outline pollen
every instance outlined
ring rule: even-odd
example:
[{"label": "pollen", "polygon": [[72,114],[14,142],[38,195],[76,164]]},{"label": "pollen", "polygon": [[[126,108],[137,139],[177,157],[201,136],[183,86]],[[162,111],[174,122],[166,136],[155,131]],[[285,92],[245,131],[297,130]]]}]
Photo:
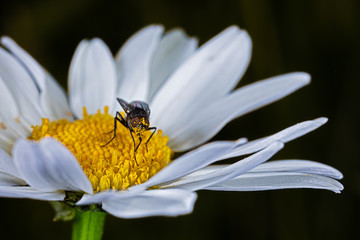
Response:
[{"label": "pollen", "polygon": [[3,128],[1,129],[6,130],[7,128],[7,126],[2,122],[0,122],[0,128]]},{"label": "pollen", "polygon": [[[74,155],[92,184],[94,192],[110,190],[123,190],[146,181],[170,163],[172,153],[171,149],[167,145],[168,139],[160,129],[155,133],[147,144],[147,149],[145,143],[151,134],[151,131],[145,131],[141,133],[143,140],[136,152],[136,161],[134,158],[134,143],[130,133],[129,129],[119,124],[117,125],[116,136],[108,145],[107,144],[114,134],[114,117],[108,113],[108,107],[104,107],[104,114],[99,111],[96,114],[88,115],[85,107],[83,111],[83,119],[76,120],[72,122],[65,120],[50,121],[43,117],[41,126],[33,126],[32,136],[28,138],[37,141],[45,137],[53,137],[65,145]],[[133,132],[136,147],[139,142],[138,138]]]}]

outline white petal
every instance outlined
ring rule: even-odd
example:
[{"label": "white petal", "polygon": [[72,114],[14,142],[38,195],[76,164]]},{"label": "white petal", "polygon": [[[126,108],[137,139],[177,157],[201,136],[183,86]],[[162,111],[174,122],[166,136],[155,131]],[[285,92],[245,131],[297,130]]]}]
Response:
[{"label": "white petal", "polygon": [[23,139],[18,140],[15,144],[13,149],[13,153],[15,164],[23,179],[33,187],[42,191],[70,190],[77,191],[83,191],[92,194],[92,186],[73,154],[63,145],[54,139],[50,138],[44,138],[38,143],[33,142]]},{"label": "white petal", "polygon": [[163,31],[163,27],[158,25],[151,25],[141,30],[132,36],[124,45],[120,50],[116,57],[116,61],[118,72],[120,79],[120,84],[118,87],[117,96],[126,100],[126,101],[137,100],[147,101],[149,88],[150,76],[150,69],[151,59],[156,48],[161,38]]},{"label": "white petal", "polygon": [[21,62],[26,69],[31,75],[35,81],[37,86],[42,90],[45,88],[45,73],[41,66],[25,51],[10,38],[6,36],[1,38],[1,43],[16,57],[19,62]]},{"label": "white petal", "polygon": [[[269,176],[271,177],[276,176],[277,171],[279,176],[284,176],[288,173],[292,176],[297,176],[292,174],[300,173],[307,175],[314,175],[321,176],[329,178],[342,179],[343,176],[342,173],[330,166],[320,163],[307,160],[278,160],[276,161],[272,161],[261,164],[251,170],[245,174],[236,178],[242,179],[246,178],[254,179],[259,182],[260,184],[260,180],[258,181],[258,176]],[[214,172],[220,169],[227,167],[229,165],[214,165],[208,166],[184,177],[180,180],[188,182],[210,173]],[[230,188],[232,183],[234,183],[238,180],[229,180],[229,183],[220,184],[216,184],[217,187],[224,186],[222,187],[228,186],[230,190]],[[246,182],[242,183],[242,182],[238,185],[239,191],[246,188]],[[289,180],[289,186],[294,184]],[[259,173],[264,173],[264,175],[256,175]],[[234,184],[233,186],[235,189],[236,187]]]},{"label": "white petal", "polygon": [[71,119],[68,113],[70,112],[65,93],[61,87],[58,84],[30,55],[14,42],[11,38],[7,37],[2,37],[1,42],[23,65],[30,74],[33,79],[38,87],[40,91],[40,98],[42,109],[47,116],[54,120],[57,119],[66,118]]},{"label": "white petal", "polygon": [[169,32],[164,35],[159,44],[153,56],[151,63],[151,77],[149,93],[149,102],[156,92],[175,69],[181,64],[196,50],[197,46],[197,41],[195,38],[191,38],[187,37],[185,33],[181,30],[177,29]]},{"label": "white petal", "polygon": [[77,118],[81,117],[83,113],[83,109],[82,96],[81,91],[83,83],[85,80],[82,72],[85,67],[82,59],[85,58],[85,52],[87,51],[89,44],[89,40],[83,40],[78,45],[75,52],[70,65],[68,83],[68,88],[70,107],[72,111]]},{"label": "white petal", "polygon": [[147,181],[145,183],[137,185],[129,189],[134,191],[138,189],[142,189],[159,184],[168,182],[172,180],[177,179],[197,170],[202,168],[212,163],[217,159],[231,150],[235,146],[236,142],[214,142],[205,145],[186,154],[180,157],[172,162],[167,166]]},{"label": "white petal", "polygon": [[12,144],[1,138],[1,134],[0,137],[0,148],[2,148],[5,152],[9,153],[11,152]]},{"label": "white petal", "polygon": [[116,193],[110,191],[106,192],[103,192],[97,193],[93,195],[88,194],[84,194],[82,197],[82,198],[75,204],[80,206],[83,205],[100,204],[107,198],[111,197],[111,196]]},{"label": "white petal", "polygon": [[187,214],[191,213],[193,209],[194,203],[197,197],[195,193],[179,189],[170,189],[168,190],[150,190],[136,196],[128,198],[114,198],[106,200],[103,203],[102,208],[109,213],[117,217],[124,218],[136,218],[154,216],[175,216]]},{"label": "white petal", "polygon": [[70,105],[73,112],[80,119],[83,115],[83,107],[85,106],[90,114],[96,113],[98,109],[102,110],[104,106],[109,106],[111,111],[115,101],[115,92],[117,80],[115,62],[109,49],[103,41],[99,39],[94,39],[89,41],[83,40],[78,46],[71,63],[69,77],[69,89]]},{"label": "white petal", "polygon": [[279,160],[277,161],[273,161],[264,163],[251,170],[251,172],[296,172],[303,173],[320,175],[332,178],[338,179],[342,179],[343,177],[342,173],[336,169],[328,165],[312,161],[306,160]]},{"label": "white petal", "polygon": [[[299,173],[312,174],[319,175],[336,179],[342,179],[343,177],[342,173],[336,169],[332,167],[322,163],[306,160],[276,160],[274,161],[266,162],[259,165],[248,172],[249,173],[274,172],[282,172]],[[197,171],[182,178],[182,180],[185,180],[197,178],[198,176],[202,176],[228,166],[226,163],[221,165],[211,165]]]},{"label": "white petal", "polygon": [[268,146],[276,141],[280,141],[285,143],[304,135],[316,129],[321,126],[327,122],[327,118],[318,118],[316,119],[302,122],[287,128],[277,133],[267,137],[249,142],[233,149],[229,154],[225,155],[222,159],[225,159],[252,153],[260,150]]},{"label": "white petal", "polygon": [[20,175],[17,169],[16,168],[15,164],[13,160],[9,155],[9,154],[4,151],[4,150],[0,148],[0,171],[10,174],[17,177],[20,177]]},{"label": "white petal", "polygon": [[151,103],[152,113],[152,120],[154,124],[165,132],[170,137],[178,128],[178,122],[183,127],[182,121],[187,121],[195,116],[199,110],[205,106],[213,103],[226,94],[233,88],[244,73],[250,59],[251,49],[251,39],[245,31],[241,31],[236,27],[230,27],[203,46],[175,71],[158,92]]},{"label": "white petal", "polygon": [[28,184],[22,180],[18,178],[13,176],[6,173],[0,172],[0,186],[25,186]]},{"label": "white petal", "polygon": [[16,119],[20,119],[20,115],[19,111],[18,106],[10,91],[0,75],[0,102],[3,103],[0,113],[0,138],[7,142],[11,144],[15,141],[14,140],[21,137],[25,137],[29,135],[30,131],[20,123]]},{"label": "white petal", "polygon": [[343,186],[337,181],[333,179],[328,177],[311,174],[291,172],[260,172],[256,173],[250,172],[236,178],[211,186],[204,188],[208,190],[227,191],[249,191],[272,190],[278,189],[301,188],[327,189],[338,193],[343,190]]},{"label": "white petal", "polygon": [[6,85],[2,77],[0,75],[0,90],[1,92],[0,97],[0,101],[1,103],[5,103],[0,112],[0,119],[6,123],[10,122],[14,122],[16,117],[19,117],[19,112],[18,107],[10,91]]},{"label": "white petal", "polygon": [[70,110],[70,107],[68,103],[66,95],[64,91],[51,75],[47,74],[45,76],[45,86],[44,90],[40,93],[40,102],[43,112],[52,120],[64,119],[73,120],[73,116]]},{"label": "white petal", "polygon": [[236,142],[237,146],[239,146],[247,143],[248,141],[248,139],[246,138],[239,138]]},{"label": "white petal", "polygon": [[203,109],[199,108],[196,114],[196,118],[192,117],[191,121],[185,118],[181,118],[181,120],[186,121],[186,124],[180,124],[184,127],[177,127],[176,131],[166,132],[170,139],[169,144],[174,151],[182,151],[193,147],[207,141],[215,135],[219,131],[230,121],[249,112],[282,98],[309,83],[311,77],[306,73],[290,73],[257,82],[241,88]]},{"label": "white petal", "polygon": [[279,142],[275,142],[265,149],[246,158],[228,166],[224,168],[219,169],[213,172],[191,179],[186,179],[177,181],[165,187],[168,188],[174,187],[177,188],[182,188],[194,191],[210,186],[214,185],[233,178],[245,173],[249,171],[255,167],[271,158],[275,153],[282,149],[284,144]]},{"label": "white petal", "polygon": [[15,100],[22,118],[26,122],[22,123],[31,131],[31,125],[41,124],[41,116],[45,117],[41,110],[39,102],[39,92],[37,87],[34,83],[32,79],[20,63],[9,53],[2,48],[0,48],[0,75],[3,81]]},{"label": "white petal", "polygon": [[54,201],[61,201],[65,198],[65,194],[61,192],[42,192],[35,189],[31,187],[26,187],[22,186],[18,187],[10,186],[0,186],[0,196],[2,197],[17,198],[27,198],[39,200]]},{"label": "white petal", "polygon": [[137,192],[133,191],[125,191],[127,190],[119,191],[114,191],[110,190],[108,191],[100,192],[93,195],[85,194],[83,196],[76,204],[77,205],[83,205],[100,204],[105,201],[105,200],[114,198],[118,199],[123,198],[129,198],[136,195],[139,195],[141,191]]}]

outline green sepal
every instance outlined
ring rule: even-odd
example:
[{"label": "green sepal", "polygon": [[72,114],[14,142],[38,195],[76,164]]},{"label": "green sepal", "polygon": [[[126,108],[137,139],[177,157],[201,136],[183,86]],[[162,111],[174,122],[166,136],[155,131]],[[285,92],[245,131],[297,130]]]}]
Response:
[{"label": "green sepal", "polygon": [[66,204],[62,202],[57,202],[53,201],[55,202],[50,202],[50,204],[53,208],[55,212],[55,217],[54,215],[53,221],[70,221],[74,219],[76,214],[75,209],[67,204]]}]

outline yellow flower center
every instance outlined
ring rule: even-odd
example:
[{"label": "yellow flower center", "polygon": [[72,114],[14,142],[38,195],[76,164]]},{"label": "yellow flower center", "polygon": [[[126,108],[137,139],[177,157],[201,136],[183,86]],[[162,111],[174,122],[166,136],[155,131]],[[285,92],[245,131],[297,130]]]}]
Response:
[{"label": "yellow flower center", "polygon": [[[114,118],[108,112],[108,107],[105,107],[103,115],[99,110],[96,114],[88,115],[85,107],[83,119],[72,122],[66,120],[50,121],[44,117],[42,120],[42,125],[33,127],[33,132],[29,139],[35,140],[39,140],[44,137],[53,137],[63,143],[74,155],[92,184],[94,192],[97,192],[111,189],[123,190],[146,181],[162,169],[169,163],[172,153],[171,149],[167,146],[168,137],[163,135],[162,131],[158,130],[152,137],[147,145],[147,150],[145,144],[151,135],[151,131],[145,131],[140,134],[143,140],[136,152],[136,162],[134,158],[134,143],[129,130],[121,124],[117,124],[116,137],[108,144],[107,144],[113,136],[114,122]],[[138,136],[133,133],[136,147],[139,142]]]}]

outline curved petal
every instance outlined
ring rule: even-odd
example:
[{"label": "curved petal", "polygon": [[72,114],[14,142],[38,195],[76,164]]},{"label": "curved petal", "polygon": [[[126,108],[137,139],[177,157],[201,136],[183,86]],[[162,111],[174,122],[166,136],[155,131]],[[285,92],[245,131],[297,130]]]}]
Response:
[{"label": "curved petal", "polygon": [[175,216],[187,214],[192,212],[195,201],[197,197],[196,193],[179,189],[169,189],[167,190],[150,190],[129,198],[110,198],[104,201],[102,205],[102,208],[109,213],[117,217],[124,218],[136,218],[154,216]]},{"label": "curved petal", "polygon": [[250,172],[230,180],[210,186],[203,188],[208,190],[225,191],[254,191],[271,190],[280,189],[303,188],[324,189],[332,191],[339,193],[343,190],[342,184],[335,180],[331,178],[314,174],[301,173],[295,172],[260,172],[256,173]]},{"label": "curved petal", "polygon": [[171,131],[165,132],[170,138],[169,144],[174,151],[183,151],[191,148],[209,140],[230,121],[249,112],[271,103],[282,98],[309,83],[310,81],[310,75],[306,73],[290,73],[257,82],[241,88],[203,109],[198,108],[195,119],[193,115],[191,120],[184,117],[180,120],[187,124],[178,123],[182,126],[181,128],[177,127],[175,131]]},{"label": "curved petal", "polygon": [[194,191],[208,187],[236,177],[249,171],[255,167],[271,158],[273,155],[283,148],[284,144],[279,142],[275,142],[268,147],[263,150],[248,157],[235,163],[202,176],[198,176],[192,179],[183,179],[163,187],[166,188],[182,188]]},{"label": "curved petal", "polygon": [[314,174],[328,177],[336,179],[342,179],[343,177],[342,173],[336,169],[332,167],[322,163],[306,160],[278,160],[264,163],[251,170],[251,172],[286,172],[301,173]]},{"label": "curved petal", "polygon": [[17,168],[22,177],[29,185],[41,191],[49,192],[58,190],[83,191],[92,194],[93,190],[91,184],[73,154],[64,146],[59,142],[51,138],[44,138],[38,143],[33,142],[23,139],[18,140],[15,144],[13,150],[14,161]]},{"label": "curved petal", "polygon": [[7,88],[11,93],[15,101],[21,115],[20,120],[23,120],[22,124],[31,132],[31,125],[41,124],[41,116],[45,116],[41,110],[39,102],[39,92],[36,85],[31,78],[28,73],[18,61],[9,53],[2,48],[0,48],[0,75],[3,81]]},{"label": "curved petal", "polygon": [[159,184],[165,183],[184,176],[204,167],[212,163],[217,159],[231,150],[236,144],[235,142],[214,142],[205,145],[186,154],[180,157],[172,162],[167,166],[147,181],[145,183],[137,185],[129,189],[130,190],[134,191],[138,189],[142,189]]},{"label": "curved petal", "polygon": [[7,139],[3,139],[1,135],[0,136],[0,148],[1,148],[5,151],[9,153],[11,152],[12,144],[10,142],[9,143]]},{"label": "curved petal", "polygon": [[0,148],[0,171],[7,173],[16,177],[22,178],[21,177],[17,169],[16,168],[15,164],[13,160],[8,153],[4,151],[4,150]]},{"label": "curved petal", "polygon": [[51,120],[66,119],[73,121],[73,116],[70,110],[70,107],[68,103],[66,95],[64,91],[51,75],[47,74],[45,76],[45,86],[44,90],[40,93],[40,103],[43,111],[49,116]]},{"label": "curved petal", "polygon": [[7,103],[2,106],[0,113],[0,120],[4,122],[5,122],[5,124],[13,122],[15,122],[15,118],[20,116],[19,115],[19,110],[16,102],[12,95],[12,94],[6,85],[3,79],[0,74],[0,92],[1,90],[0,98],[0,102],[3,103]]},{"label": "curved petal", "polygon": [[35,189],[31,187],[17,186],[18,187],[12,186],[0,186],[0,197],[19,198],[26,198],[39,200],[52,201],[60,201],[64,200],[65,196],[65,193],[56,191],[54,192],[42,192]]},{"label": "curved petal", "polygon": [[13,176],[6,173],[0,172],[0,186],[27,186],[27,183],[22,180],[18,178]]},{"label": "curved petal", "polygon": [[88,113],[96,113],[98,109],[103,109],[104,106],[109,106],[111,113],[115,100],[115,94],[117,78],[115,63],[111,53],[109,49],[103,41],[99,39],[94,39],[92,40],[83,40],[78,46],[71,63],[69,75],[69,94],[71,110],[77,118],[81,118],[83,114],[83,106],[87,108]]},{"label": "curved petal", "polygon": [[79,206],[86,205],[97,204],[101,204],[104,200],[110,197],[115,193],[111,191],[107,191],[109,192],[103,192],[97,193],[93,195],[88,194],[84,194],[80,200],[75,204]]},{"label": "curved petal", "polygon": [[43,90],[45,86],[45,73],[40,65],[25,51],[18,45],[9,37],[5,36],[1,38],[1,44],[5,46],[16,58],[24,67],[29,73],[35,82],[35,83],[40,90]]},{"label": "curved petal", "polygon": [[[258,176],[256,175],[250,175],[257,173],[271,173],[275,174],[276,172],[283,173],[299,173],[317,175],[337,179],[343,179],[343,174],[336,169],[330,166],[317,162],[306,160],[277,160],[263,163],[248,171],[245,175],[249,173],[249,176]],[[181,178],[181,182],[182,181],[188,182],[208,174],[224,168],[230,165],[227,164],[220,165],[211,165],[190,174]]]},{"label": "curved petal", "polygon": [[25,137],[29,135],[30,131],[26,127],[21,124],[19,111],[18,106],[12,94],[8,88],[0,75],[0,103],[7,103],[2,105],[0,113],[0,141],[3,140],[11,145],[14,140],[21,137]]},{"label": "curved petal", "polygon": [[70,110],[67,101],[66,95],[64,91],[58,84],[30,55],[14,42],[11,38],[7,37],[1,37],[1,43],[16,57],[18,61],[22,63],[35,82],[40,91],[40,102],[44,113],[53,120],[64,118],[71,120],[71,115],[69,115]]},{"label": "curved petal", "polygon": [[139,192],[131,191],[125,191],[127,190],[119,191],[114,191],[110,190],[108,191],[100,192],[93,195],[85,194],[84,193],[83,197],[75,204],[81,206],[83,205],[100,204],[105,201],[109,199],[116,198],[116,199],[125,198],[129,198],[134,196],[139,195]]},{"label": "curved petal", "polygon": [[187,37],[185,33],[180,29],[176,29],[166,33],[159,43],[159,44],[155,51],[151,61],[151,66],[150,70],[151,76],[149,94],[148,98],[150,102],[156,92],[175,69],[179,66],[192,54],[193,54],[197,47],[197,40],[194,38]]},{"label": "curved petal", "polygon": [[134,34],[124,45],[119,51],[116,57],[117,68],[120,80],[116,96],[120,97],[127,101],[137,100],[148,101],[148,96],[150,77],[150,69],[151,59],[155,50],[159,43],[163,32],[163,27],[158,25],[151,25]]},{"label": "curved petal", "polygon": [[327,122],[327,118],[322,117],[312,120],[302,122],[287,128],[277,133],[267,137],[255,140],[239,146],[233,149],[229,154],[225,155],[222,159],[225,159],[239,156],[252,153],[260,150],[268,146],[274,142],[279,141],[285,143],[304,135],[316,129],[321,126]]},{"label": "curved petal", "polygon": [[244,145],[245,144],[249,141],[248,140],[247,138],[239,138],[236,142],[236,146]]},{"label": "curved petal", "polygon": [[181,123],[181,121],[196,116],[198,111],[205,106],[213,103],[226,94],[234,87],[245,71],[250,59],[251,49],[251,42],[250,38],[246,32],[240,30],[236,27],[230,27],[201,47],[185,62],[172,74],[163,86],[154,97],[151,103],[152,111],[152,121],[167,134],[170,134],[177,130],[177,123]]}]

